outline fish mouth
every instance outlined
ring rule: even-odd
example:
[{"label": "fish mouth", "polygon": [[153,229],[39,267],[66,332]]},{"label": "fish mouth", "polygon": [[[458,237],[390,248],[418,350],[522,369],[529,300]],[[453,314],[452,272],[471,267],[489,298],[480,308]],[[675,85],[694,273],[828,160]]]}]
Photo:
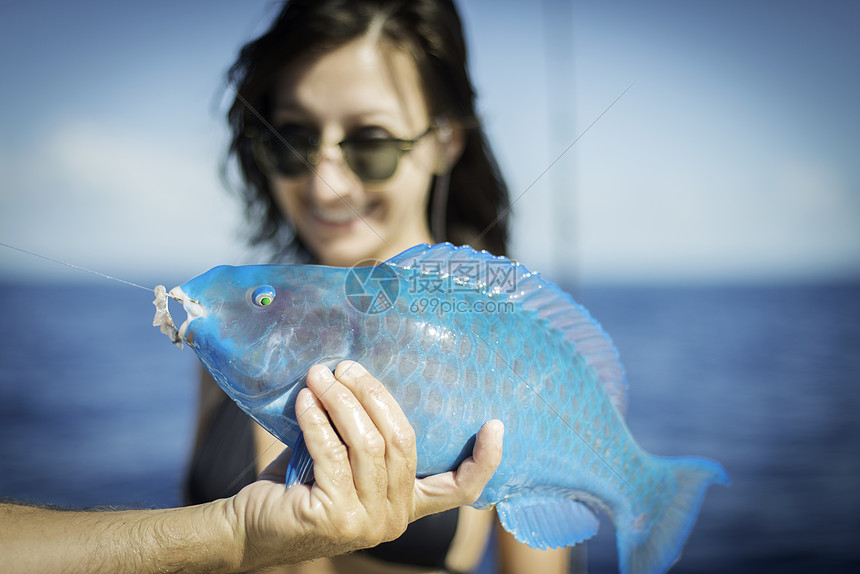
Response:
[{"label": "fish mouth", "polygon": [[186,334],[190,323],[196,319],[206,316],[205,310],[201,304],[186,295],[180,287],[175,287],[169,292],[169,296],[181,303],[187,315],[186,319],[179,328],[179,338],[185,341],[192,345],[192,341],[186,339]]}]

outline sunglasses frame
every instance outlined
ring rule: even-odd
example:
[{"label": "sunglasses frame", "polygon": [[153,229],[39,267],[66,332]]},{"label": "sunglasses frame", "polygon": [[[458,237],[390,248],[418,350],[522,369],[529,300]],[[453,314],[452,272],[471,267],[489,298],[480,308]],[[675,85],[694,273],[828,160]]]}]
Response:
[{"label": "sunglasses frame", "polygon": [[[436,125],[432,124],[414,139],[390,138],[347,138],[335,144],[340,148],[342,159],[347,166],[363,183],[377,183],[389,180],[397,173],[402,156],[415,148],[418,143],[435,129]],[[287,178],[301,178],[315,172],[315,168],[321,160],[322,139],[317,136],[309,136],[306,141],[310,144],[303,153],[287,140],[281,132],[268,127],[262,128],[255,126],[246,129],[245,137],[250,141],[252,157],[261,171],[270,174],[277,174]],[[382,177],[371,177],[359,167],[357,172],[354,155],[360,152],[354,147],[365,143],[373,145],[387,144],[394,153],[393,166],[390,173]],[[300,160],[303,167],[297,172],[286,172],[276,158],[278,153],[292,153]],[[273,149],[274,146],[280,146],[280,150]]]}]

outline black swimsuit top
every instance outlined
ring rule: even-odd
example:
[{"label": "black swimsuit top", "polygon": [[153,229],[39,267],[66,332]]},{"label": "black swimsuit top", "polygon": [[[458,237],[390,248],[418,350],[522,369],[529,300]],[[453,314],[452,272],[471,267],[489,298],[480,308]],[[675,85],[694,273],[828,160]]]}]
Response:
[{"label": "black swimsuit top", "polygon": [[[186,501],[190,504],[198,504],[233,495],[256,479],[255,454],[252,420],[231,400],[224,399],[217,407],[193,457],[186,485]],[[431,515],[411,523],[401,538],[361,552],[378,559],[408,565],[442,568],[457,526],[458,510],[453,509],[439,514]]]}]

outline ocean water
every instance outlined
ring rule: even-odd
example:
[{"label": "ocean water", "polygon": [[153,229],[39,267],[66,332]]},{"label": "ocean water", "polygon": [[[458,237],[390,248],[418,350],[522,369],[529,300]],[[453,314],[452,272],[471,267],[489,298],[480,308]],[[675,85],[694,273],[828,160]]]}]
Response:
[{"label": "ocean water", "polygon": [[[860,566],[860,335],[860,285],[807,285],[803,286],[662,288],[612,287],[579,289],[574,293],[614,338],[628,372],[630,386],[628,424],[641,445],[657,455],[706,455],[722,462],[733,480],[730,488],[711,487],[684,554],[672,572],[856,572]],[[83,286],[33,285],[0,285],[0,497],[78,507],[101,506],[146,507],[178,505],[181,499],[181,482],[191,445],[195,406],[196,359],[189,350],[178,351],[152,326],[152,294],[107,283]],[[593,572],[617,572],[614,532],[607,518],[602,515],[600,532],[588,545],[589,570]]]}]

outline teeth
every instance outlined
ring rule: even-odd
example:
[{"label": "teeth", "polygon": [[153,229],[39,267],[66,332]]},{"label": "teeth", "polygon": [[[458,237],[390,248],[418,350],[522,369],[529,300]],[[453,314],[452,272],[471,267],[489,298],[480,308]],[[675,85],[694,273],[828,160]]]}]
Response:
[{"label": "teeth", "polygon": [[311,209],[313,215],[318,218],[326,222],[335,223],[346,223],[356,218],[362,212],[358,209],[354,210],[350,209],[342,210],[344,209],[330,210],[317,207]]},{"label": "teeth", "polygon": [[183,307],[187,314],[187,318],[182,324],[179,329],[179,337],[184,340],[189,323],[195,319],[205,316],[205,309],[197,302],[192,300],[182,291],[180,287],[174,287],[169,293],[170,296],[182,303]]}]

